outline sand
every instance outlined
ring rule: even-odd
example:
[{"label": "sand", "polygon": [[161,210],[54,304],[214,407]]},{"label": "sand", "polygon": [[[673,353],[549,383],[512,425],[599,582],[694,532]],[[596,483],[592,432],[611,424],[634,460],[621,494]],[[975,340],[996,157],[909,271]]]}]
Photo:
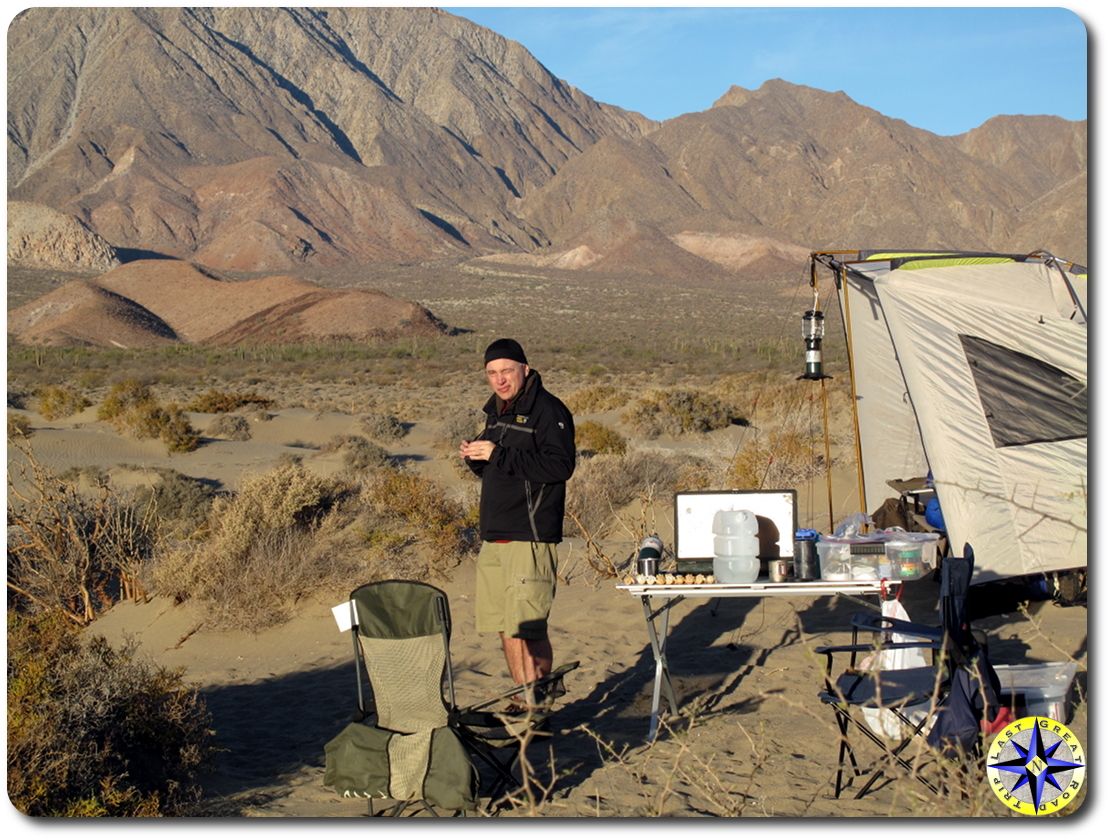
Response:
[{"label": "sand", "polygon": [[[552,616],[552,639],[557,663],[576,660],[582,664],[566,679],[567,694],[558,701],[554,738],[532,748],[529,756],[551,791],[538,813],[544,817],[612,817],[732,815],[823,819],[891,815],[1008,816],[984,783],[966,799],[919,797],[925,788],[905,782],[886,785],[861,801],[832,799],[837,747],[833,715],[815,699],[821,684],[821,661],[812,650],[822,644],[848,643],[847,620],[861,606],[845,598],[687,599],[672,610],[668,658],[683,715],[668,717],[656,743],[647,740],[654,665],[641,604],[588,566],[581,540],[567,540],[560,547],[562,582]],[[259,633],[209,631],[192,606],[161,599],[116,605],[88,629],[113,641],[134,640],[140,655],[159,665],[185,669],[186,678],[203,691],[223,750],[216,772],[204,779],[207,811],[213,815],[310,818],[363,816],[365,802],[343,799],[323,786],[324,745],[350,721],[356,702],[351,639],[338,629],[330,610],[346,593],[324,592],[299,604],[291,622]],[[255,425],[251,442],[209,442],[193,454],[168,456],[160,445],[121,438],[89,412],[50,424],[31,414],[36,455],[55,468],[81,464],[166,466],[234,488],[241,474],[268,469],[280,453],[318,445],[335,434],[358,433],[356,417],[288,408]],[[1011,609],[976,623],[988,633],[995,664],[1078,660],[1082,692],[1087,686],[1087,607],[1060,607],[1041,600],[1026,614]],[[467,561],[449,581],[433,581],[448,593],[454,621],[452,655],[463,700],[491,696],[509,688],[507,670],[494,636],[473,630],[474,561]],[[431,448],[429,429],[419,421],[395,449],[445,481],[453,475],[445,459]],[[938,584],[925,578],[906,586],[904,601],[913,619],[933,622]],[[801,521],[826,531],[823,478],[818,492],[800,487]],[[852,476],[836,476],[838,515],[851,510]],[[615,559],[631,558],[637,546],[628,537],[604,544]],[[1082,703],[1067,725],[1086,744],[1088,712]],[[305,458],[322,471],[340,468],[337,458]],[[665,543],[673,541],[665,510],[658,519]],[[193,416],[199,429],[209,418]]]}]

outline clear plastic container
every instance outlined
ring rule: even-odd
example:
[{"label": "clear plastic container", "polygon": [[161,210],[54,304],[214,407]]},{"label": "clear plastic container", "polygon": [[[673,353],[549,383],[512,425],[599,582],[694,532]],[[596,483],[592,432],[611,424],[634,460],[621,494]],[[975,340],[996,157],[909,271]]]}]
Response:
[{"label": "clear plastic container", "polygon": [[940,534],[936,532],[908,532],[897,529],[882,532],[886,559],[890,566],[892,579],[901,580],[913,580],[921,578],[935,566],[937,547]]},{"label": "clear plastic container", "polygon": [[719,583],[750,583],[755,581],[759,572],[759,558],[758,520],[754,512],[746,510],[720,510],[715,513],[713,522],[714,544],[713,570],[716,578]]},{"label": "clear plastic container", "polygon": [[840,581],[857,580],[878,580],[881,576],[881,562],[884,555],[873,553],[877,548],[880,552],[882,543],[874,535],[842,536],[822,535],[816,545],[822,580]]}]

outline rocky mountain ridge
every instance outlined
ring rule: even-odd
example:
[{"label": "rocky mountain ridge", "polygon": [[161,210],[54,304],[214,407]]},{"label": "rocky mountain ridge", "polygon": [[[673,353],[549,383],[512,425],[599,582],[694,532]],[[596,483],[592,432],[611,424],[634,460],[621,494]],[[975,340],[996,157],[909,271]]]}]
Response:
[{"label": "rocky mountain ridge", "polygon": [[879,114],[846,96],[773,80],[754,91],[733,87],[708,110],[659,123],[601,102],[554,77],[521,44],[434,8],[279,9],[275,8],[43,8],[22,11],[9,27],[9,200],[36,203],[73,216],[127,258],[168,255],[217,269],[284,272],[368,263],[482,259],[607,273],[685,275],[713,270],[754,278],[795,264],[809,249],[904,246],[1027,251],[1039,248],[1086,262],[1087,124],[1043,116],[1000,116],[963,135],[945,138]]}]

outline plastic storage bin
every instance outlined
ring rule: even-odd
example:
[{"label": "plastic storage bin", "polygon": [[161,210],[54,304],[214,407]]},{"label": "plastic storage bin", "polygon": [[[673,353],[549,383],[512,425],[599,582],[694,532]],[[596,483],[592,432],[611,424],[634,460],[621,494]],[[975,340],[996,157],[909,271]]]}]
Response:
[{"label": "plastic storage bin", "polygon": [[822,535],[816,545],[822,580],[840,581],[855,580],[878,580],[882,576],[883,544],[874,535],[850,536],[826,536]]},{"label": "plastic storage bin", "polygon": [[940,534],[936,532],[911,532],[892,530],[882,532],[886,560],[890,568],[890,578],[897,580],[914,580],[922,577],[935,566],[937,547]]},{"label": "plastic storage bin", "polygon": [[1066,724],[1071,712],[1071,687],[1077,672],[1077,664],[1073,662],[1051,662],[1026,665],[995,665],[994,669],[1000,681],[1001,694],[1000,701],[1004,707],[1014,707],[1015,717],[1042,717]]}]

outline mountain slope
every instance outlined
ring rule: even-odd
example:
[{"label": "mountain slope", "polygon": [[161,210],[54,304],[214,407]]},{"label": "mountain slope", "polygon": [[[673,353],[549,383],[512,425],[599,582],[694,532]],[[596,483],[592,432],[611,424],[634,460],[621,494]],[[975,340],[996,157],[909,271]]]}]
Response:
[{"label": "mountain slope", "polygon": [[[222,237],[239,235],[224,229],[221,220],[201,219],[204,184],[224,178],[223,168],[263,158],[302,162],[303,172],[322,171],[306,189],[327,192],[337,170],[354,182],[391,192],[469,249],[530,247],[537,239],[507,207],[518,194],[548,179],[556,167],[603,136],[635,136],[655,124],[637,115],[595,102],[552,76],[521,47],[463,20],[434,9],[287,10],[268,8],[35,9],[17,15],[9,30],[9,194],[13,198],[44,203],[87,219],[116,246],[183,256],[197,254]],[[376,257],[356,252],[336,253],[328,247],[332,218],[316,208],[296,206],[305,223],[299,235],[323,265]],[[265,214],[264,206],[287,199],[264,175],[244,193],[239,215]],[[438,236],[419,235],[416,251],[439,247]],[[377,235],[389,241],[391,220],[377,228]]]},{"label": "mountain slope", "polygon": [[1053,117],[999,116],[963,136],[941,137],[857,104],[847,96],[772,80],[753,91],[733,86],[708,110],[659,123],[592,98],[553,76],[520,44],[434,8],[33,8],[20,13],[9,27],[8,199],[41,204],[75,216],[127,258],[165,254],[225,270],[318,271],[337,266],[496,257],[615,273],[682,273],[784,265],[812,248],[892,246],[1047,250],[1086,262],[1087,125]]}]

